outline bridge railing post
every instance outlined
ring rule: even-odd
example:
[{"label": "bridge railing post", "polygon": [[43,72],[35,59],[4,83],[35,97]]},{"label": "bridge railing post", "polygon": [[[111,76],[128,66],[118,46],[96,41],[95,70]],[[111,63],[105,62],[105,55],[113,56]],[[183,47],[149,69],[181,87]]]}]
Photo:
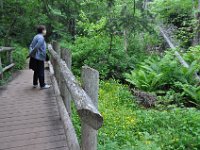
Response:
[{"label": "bridge railing post", "polygon": [[[82,84],[83,88],[93,101],[93,102],[97,109],[98,109],[98,100],[99,82],[99,72],[89,67],[85,66],[83,67],[82,68],[82,72],[81,76]],[[97,150],[97,137],[98,131],[94,129],[93,128],[82,121],[81,134],[81,149],[84,150]]]},{"label": "bridge railing post", "polygon": [[[61,79],[59,65],[55,60],[52,60],[52,63],[54,67],[54,73],[56,78],[58,82],[59,88],[61,84]],[[53,41],[52,44],[53,48],[57,53],[60,58],[61,58],[61,51],[59,43],[57,41]]]},{"label": "bridge railing post", "polygon": [[4,79],[3,78],[3,68],[1,58],[1,53],[0,56],[0,80]]},{"label": "bridge railing post", "polygon": [[[10,65],[11,64],[13,63],[12,51],[8,51],[7,54],[7,59]],[[13,70],[11,67],[11,72]]]},{"label": "bridge railing post", "polygon": [[[71,116],[71,95],[64,81],[64,79],[62,76],[61,87],[61,95],[64,101],[65,106],[70,116]],[[61,57],[66,63],[68,68],[71,70],[72,64],[72,55],[70,50],[68,49],[61,48]]]}]

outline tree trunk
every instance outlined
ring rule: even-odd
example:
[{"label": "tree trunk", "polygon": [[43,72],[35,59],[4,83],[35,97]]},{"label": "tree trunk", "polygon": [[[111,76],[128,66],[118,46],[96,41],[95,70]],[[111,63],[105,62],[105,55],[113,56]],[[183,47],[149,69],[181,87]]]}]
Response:
[{"label": "tree trunk", "polygon": [[68,28],[69,32],[72,37],[72,40],[75,41],[76,29],[76,19],[75,18],[71,18],[69,21],[69,25]]},{"label": "tree trunk", "polygon": [[128,50],[128,41],[127,28],[125,28],[124,31],[124,51],[127,52]]},{"label": "tree trunk", "polygon": [[[170,48],[175,49],[176,49],[176,48],[172,42],[170,40],[167,35],[166,35],[164,30],[160,27],[159,26],[160,30],[160,31],[162,35],[170,47]],[[190,67],[190,65],[183,59],[178,51],[175,51],[175,56],[177,57],[179,61],[182,65],[183,67],[184,65],[184,67],[189,69]],[[198,74],[197,73],[196,71],[194,75],[196,79],[200,82],[200,78]]]}]

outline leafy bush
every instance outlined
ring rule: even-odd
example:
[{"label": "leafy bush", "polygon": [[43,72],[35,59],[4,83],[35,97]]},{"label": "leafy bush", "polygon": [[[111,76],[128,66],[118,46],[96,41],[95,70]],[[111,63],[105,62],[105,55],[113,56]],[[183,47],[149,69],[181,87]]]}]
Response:
[{"label": "leafy bush", "polygon": [[141,110],[136,111],[136,115],[137,117],[136,121],[137,123],[133,128],[134,134],[138,136],[139,144],[137,144],[141,147],[137,149],[145,149],[145,147],[155,147],[149,149],[155,150],[153,149],[168,150],[180,149],[184,150],[191,149],[196,149],[196,150],[200,148],[200,144],[199,139],[200,131],[198,128],[200,127],[198,121],[200,121],[200,117],[199,116],[200,112],[199,111],[194,109],[174,108],[173,107],[168,110],[159,111],[155,110],[151,110],[147,111]]},{"label": "leafy bush", "polygon": [[194,35],[194,15],[195,11],[194,6],[198,6],[196,2],[193,3],[189,0],[166,0],[168,1],[162,0],[155,0],[151,5],[151,10],[154,15],[156,15],[159,21],[163,20],[162,21],[167,24],[172,24],[176,26],[177,28],[178,29],[174,32],[177,39],[178,39],[182,42],[180,42],[181,46],[187,48],[191,46],[192,44],[192,39]]},{"label": "leafy bush", "polygon": [[15,69],[18,70],[23,69],[25,67],[28,54],[28,49],[20,46],[18,45],[13,46],[16,48],[14,52],[13,53],[13,60],[15,63]]},{"label": "leafy bush", "polygon": [[[151,11],[160,18],[162,18],[167,22],[171,21],[173,22],[174,20],[175,22],[178,17],[178,16],[188,14],[187,16],[191,14],[191,10],[193,10],[193,5],[190,0],[166,0],[168,1],[162,0],[154,0],[151,4]],[[180,18],[179,19],[180,21]]]},{"label": "leafy bush", "polygon": [[84,65],[88,65],[93,68],[98,70],[100,72],[101,78],[106,78],[115,77],[119,79],[122,78],[122,73],[130,69],[131,68],[133,68],[133,64],[131,60],[135,59],[130,56],[126,55],[124,51],[121,43],[122,43],[121,39],[118,37],[115,38],[113,47],[110,51],[109,46],[109,37],[101,35],[97,36],[95,36],[91,38],[83,37],[81,37],[77,38],[77,39],[73,45],[71,44],[64,44],[64,41],[62,45],[62,46],[67,47],[71,49],[73,53],[73,65],[75,69],[76,70],[74,70],[76,74],[80,74],[80,68]]},{"label": "leafy bush", "polygon": [[[169,90],[175,91],[177,93],[181,93],[186,90],[185,88],[177,87],[177,82],[179,82],[183,84],[189,84],[195,88],[196,84],[195,86],[196,81],[194,77],[194,73],[199,70],[199,66],[197,62],[198,61],[193,61],[191,65],[190,64],[190,69],[185,68],[181,66],[172,53],[173,52],[167,52],[162,59],[161,57],[154,58],[150,57],[149,59],[145,61],[129,74],[125,74],[126,80],[140,90],[146,91],[149,92],[154,92],[159,95],[165,95],[170,94],[166,92]],[[192,101],[197,100],[198,100],[198,96],[192,96]],[[182,96],[185,96],[185,94],[182,94]],[[183,101],[185,99],[182,97]]]},{"label": "leafy bush", "polygon": [[[200,113],[198,110],[194,109],[177,108],[173,106],[156,110],[155,109],[149,110],[138,108],[132,95],[127,86],[119,84],[115,81],[111,80],[112,81],[102,81],[100,86],[99,97],[99,109],[102,114],[104,118],[104,125],[99,131],[98,139],[99,141],[98,150],[116,150],[120,149],[127,150],[169,150],[180,149],[184,150],[191,149],[199,149],[200,145],[199,138],[200,132],[199,128],[200,128],[199,120],[200,122]],[[79,126],[77,130],[80,137],[80,122],[77,116],[73,116],[73,120],[76,127]]]},{"label": "leafy bush", "polygon": [[197,85],[183,84],[179,82],[178,83],[177,81],[176,86],[180,87],[183,91],[183,93],[181,93],[187,97],[189,97],[191,99],[196,103],[198,104],[196,105],[200,104],[200,87]]},{"label": "leafy bush", "polygon": [[[131,95],[127,88],[119,84],[111,82],[112,83],[106,82],[101,84],[100,97],[100,111],[102,112],[105,119],[105,123],[99,134],[100,144],[99,148],[104,149],[108,148],[113,149],[128,149],[126,150],[135,149],[141,150],[145,149],[154,150],[158,149],[162,150],[175,149],[197,149],[200,145],[198,136],[200,132],[198,129],[200,127],[198,121],[200,122],[199,111],[193,109],[189,109],[171,108],[168,110],[164,110],[160,111],[156,110],[142,110],[136,107],[134,103]],[[134,120],[128,123],[125,121],[130,119]],[[122,98],[120,93],[126,93]],[[101,142],[102,136],[102,132],[104,141],[103,143]],[[129,114],[130,118],[128,119]],[[124,115],[127,113],[128,115]]]}]

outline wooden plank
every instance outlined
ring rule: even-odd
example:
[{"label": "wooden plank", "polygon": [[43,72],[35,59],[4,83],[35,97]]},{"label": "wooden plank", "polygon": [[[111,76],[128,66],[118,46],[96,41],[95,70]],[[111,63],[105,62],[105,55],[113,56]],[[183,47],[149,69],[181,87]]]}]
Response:
[{"label": "wooden plank", "polygon": [[27,120],[41,118],[53,116],[58,116],[59,114],[59,113],[55,111],[51,112],[53,111],[46,113],[37,113],[33,115],[23,115],[12,117],[7,117],[6,115],[6,118],[0,118],[0,124],[3,123],[7,122],[11,122],[23,120]]},{"label": "wooden plank", "polygon": [[23,134],[19,133],[21,134],[11,135],[13,136],[8,136],[1,138],[0,139],[0,146],[1,144],[2,143],[10,143],[16,141],[14,142],[19,141],[20,141],[28,139],[34,139],[39,138],[52,136],[59,135],[63,135],[64,131],[63,129],[59,129],[55,128],[56,129],[42,131],[29,133]]},{"label": "wooden plank", "polygon": [[0,132],[0,140],[4,139],[4,138],[13,136],[18,135],[29,134],[37,132],[48,131],[58,130],[63,129],[63,126],[61,125],[61,121],[60,123],[54,125],[50,125],[36,126],[29,128],[25,128],[13,130],[4,131]]},{"label": "wooden plank", "polygon": [[63,135],[54,135],[56,136],[42,137],[43,138],[28,139],[17,141],[15,141],[8,143],[7,142],[3,143],[0,144],[0,149],[8,149],[20,147],[30,145],[35,145],[43,143],[47,143],[59,141],[63,141],[65,140],[65,136]]},{"label": "wooden plank", "polygon": [[36,107],[32,106],[27,106],[22,108],[24,109],[20,108],[11,108],[1,109],[0,111],[0,115],[5,114],[12,112],[19,113],[31,110],[35,110],[34,111],[46,109],[53,110],[57,110],[57,105],[53,105],[48,107],[47,106],[43,106],[38,104],[39,105],[34,106]]},{"label": "wooden plank", "polygon": [[[9,101],[12,102],[17,102],[15,103],[21,102],[25,102],[36,101],[40,100],[41,101],[45,101],[47,102],[50,101],[48,102],[53,101],[55,100],[55,96],[51,96],[50,99],[48,96],[44,95],[44,97],[42,94],[41,98],[35,97],[30,97],[27,95],[20,95],[20,97],[16,97],[15,99],[11,98]],[[8,100],[10,97],[14,97],[12,96],[7,96],[9,95],[5,96],[4,95],[3,93],[1,96],[0,103],[4,104],[2,103],[7,102],[8,102]]]},{"label": "wooden plank", "polygon": [[11,51],[15,50],[15,48],[11,47],[0,47],[0,54],[2,52]]},{"label": "wooden plank", "polygon": [[26,117],[30,117],[31,119],[32,116],[41,115],[41,116],[44,115],[53,114],[58,115],[59,114],[57,110],[51,111],[53,110],[50,110],[46,111],[41,111],[43,112],[40,111],[31,113],[27,112],[29,113],[23,112],[25,113],[17,114],[13,113],[4,115],[3,117],[3,114],[0,118],[0,120],[6,119],[10,120],[8,119],[17,120],[14,118],[23,117],[21,118],[25,117],[24,118]]},{"label": "wooden plank", "polygon": [[35,121],[36,122],[29,124],[31,123],[27,123],[16,126],[12,125],[14,126],[8,126],[0,127],[0,135],[1,137],[1,132],[4,131],[8,131],[21,129],[26,128],[38,127],[48,125],[57,125],[60,120],[60,118],[51,118],[47,119],[45,121],[43,120]]},{"label": "wooden plank", "polygon": [[50,53],[54,60],[58,63],[60,68],[59,70],[61,73],[64,79],[64,81],[68,88],[75,103],[76,108],[79,115],[83,121],[95,129],[99,129],[102,126],[103,122],[103,118],[102,116],[94,105],[91,99],[87,94],[81,87],[78,82],[77,82],[75,77],[72,72],[71,72],[67,66],[67,64],[62,60],[60,58],[56,52],[53,49],[51,45],[49,45],[48,48]]},{"label": "wooden plank", "polygon": [[[49,100],[43,99],[31,99],[31,101],[8,101],[7,99],[1,99],[0,102],[0,110],[1,108],[10,107],[14,107],[20,105],[20,106],[24,105],[28,103],[30,105],[35,105],[39,103],[42,105],[49,104],[47,105],[54,104],[56,103],[56,99],[54,98],[50,98]],[[19,100],[21,98],[17,99]]]},{"label": "wooden plank", "polygon": [[23,106],[30,105],[28,106],[32,105],[30,106],[40,105],[38,104],[46,106],[56,105],[56,100],[54,99],[44,100],[46,99],[31,99],[31,101],[25,101],[27,100],[23,101],[12,101],[6,100],[8,101],[4,100],[5,101],[1,100],[0,101],[0,109],[3,108],[16,107],[21,106]]},{"label": "wooden plank", "polygon": [[54,114],[47,114],[49,115],[42,116],[42,115],[33,117],[31,118],[25,118],[20,116],[19,119],[20,120],[8,120],[4,122],[0,122],[0,127],[9,126],[13,126],[13,125],[17,126],[18,125],[32,123],[36,122],[45,121],[47,120],[48,122],[48,119],[59,118],[59,116]]},{"label": "wooden plank", "polygon": [[0,123],[0,128],[4,128],[5,127],[7,128],[15,126],[16,128],[16,126],[27,125],[36,123],[45,122],[49,122],[53,120],[58,120],[61,118],[58,116],[52,115],[54,116],[50,116],[35,118],[33,119],[21,120],[9,122],[6,122]]},{"label": "wooden plank", "polygon": [[67,145],[65,141],[64,140],[62,141],[55,141],[43,143],[38,144],[34,144],[30,145],[17,147],[9,148],[9,150],[47,150],[51,149],[56,150],[54,149],[64,147],[67,149],[65,150],[69,150],[67,147]]},{"label": "wooden plank", "polygon": [[54,107],[53,108],[49,108],[41,109],[43,110],[36,108],[38,109],[25,110],[17,111],[13,112],[15,111],[9,111],[9,112],[7,111],[3,113],[1,111],[0,116],[1,120],[3,118],[10,117],[14,117],[28,115],[32,115],[42,113],[54,112],[58,112],[58,109]]}]

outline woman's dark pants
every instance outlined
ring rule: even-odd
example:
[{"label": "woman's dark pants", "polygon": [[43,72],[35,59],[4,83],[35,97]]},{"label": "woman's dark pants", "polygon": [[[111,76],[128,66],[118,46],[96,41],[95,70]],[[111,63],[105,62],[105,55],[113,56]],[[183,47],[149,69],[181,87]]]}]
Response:
[{"label": "woman's dark pants", "polygon": [[33,69],[34,73],[33,78],[33,85],[38,85],[38,81],[39,79],[40,87],[44,87],[45,85],[45,81],[44,66],[44,61],[41,61],[34,58],[31,58],[30,63],[30,69]]}]

